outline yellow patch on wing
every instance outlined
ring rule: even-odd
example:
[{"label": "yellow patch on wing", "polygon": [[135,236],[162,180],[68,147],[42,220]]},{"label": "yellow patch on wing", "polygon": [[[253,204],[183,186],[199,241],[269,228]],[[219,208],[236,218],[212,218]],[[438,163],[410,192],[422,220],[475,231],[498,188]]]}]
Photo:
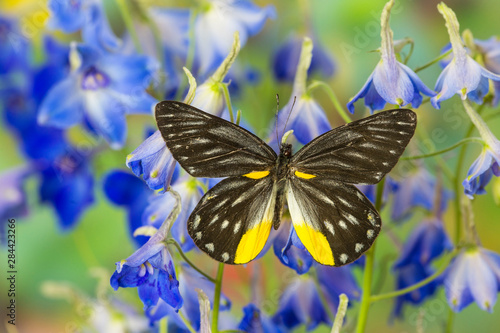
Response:
[{"label": "yellow patch on wing", "polygon": [[251,229],[247,230],[241,239],[238,245],[236,252],[234,263],[237,264],[244,264],[249,262],[255,258],[262,250],[268,238],[271,228],[272,224],[272,220],[265,220],[255,226]]},{"label": "yellow patch on wing", "polygon": [[295,176],[300,177],[298,178],[309,179],[316,177],[315,175],[307,174],[308,173],[303,173],[299,171],[295,171]]},{"label": "yellow patch on wing", "polygon": [[325,235],[318,231],[310,227],[305,223],[296,223],[294,220],[293,224],[296,232],[299,238],[303,244],[310,253],[315,260],[324,265],[329,265],[333,266],[335,264],[332,251],[330,246]]},{"label": "yellow patch on wing", "polygon": [[244,175],[242,176],[253,179],[260,179],[266,177],[268,174],[269,176],[270,171],[254,171],[256,172],[252,172]]}]

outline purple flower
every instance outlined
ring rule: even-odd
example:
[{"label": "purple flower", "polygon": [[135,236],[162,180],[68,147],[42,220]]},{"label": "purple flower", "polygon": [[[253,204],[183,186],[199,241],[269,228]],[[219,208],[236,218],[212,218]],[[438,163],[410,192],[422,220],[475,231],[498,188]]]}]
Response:
[{"label": "purple flower", "polygon": [[[407,265],[399,267],[395,270],[397,282],[396,281],[397,290],[411,286],[431,276],[435,272],[427,265],[423,265],[417,262],[413,262]],[[431,296],[435,293],[437,287],[441,284],[441,280],[436,279],[409,293],[397,297],[396,300],[392,315],[394,317],[401,317],[404,305],[404,304],[408,303],[416,305],[420,304],[427,298]]]},{"label": "purple flower", "polygon": [[88,123],[93,130],[105,138],[113,149],[121,148],[126,138],[126,126],[125,115],[136,113],[150,113],[156,100],[146,93],[148,83],[157,67],[157,63],[143,56],[123,55],[102,53],[94,49],[81,45],[72,44],[70,58],[73,70],[68,77],[59,82],[50,90],[40,106],[38,120],[40,124],[63,128],[67,128],[78,123]]},{"label": "purple flower", "polygon": [[40,194],[41,201],[50,203],[54,208],[58,218],[60,225],[63,231],[71,230],[87,208],[94,202],[94,193],[93,195],[94,181],[93,172],[90,167],[90,156],[81,153],[69,146],[67,152],[51,161],[47,164],[42,164]]},{"label": "purple flower", "polygon": [[320,294],[313,279],[309,277],[294,280],[284,291],[279,302],[278,309],[273,318],[275,322],[289,329],[291,329],[301,324],[305,324],[308,331],[312,330],[322,323],[331,325],[331,320],[328,316],[328,312],[322,303]]},{"label": "purple flower", "polygon": [[459,24],[455,14],[452,10],[443,3],[439,3],[438,9],[445,19],[449,34],[453,53],[453,58],[440,75],[437,80],[435,90],[439,92],[437,95],[431,98],[431,104],[439,110],[441,101],[451,98],[454,94],[460,94],[464,101],[467,97],[476,103],[481,104],[485,95],[489,90],[489,79],[500,81],[500,76],[489,71],[480,65],[471,57],[467,54],[467,50],[464,46],[459,34]]},{"label": "purple flower", "polygon": [[230,51],[234,33],[238,31],[240,35],[241,44],[244,45],[249,37],[257,34],[263,27],[268,18],[273,18],[276,16],[274,7],[268,6],[264,8],[260,8],[249,1],[245,0],[211,0],[206,3],[204,10],[197,16],[194,28],[196,53],[195,54],[195,59],[199,66],[201,76],[204,77],[211,71],[221,64],[223,60]]},{"label": "purple flower", "polygon": [[[394,201],[392,207],[391,219],[396,220],[403,220],[409,217],[415,207],[421,207],[429,211],[433,209],[436,199],[436,180],[425,168],[418,168],[412,172],[397,185],[394,187],[393,192]],[[452,196],[451,192],[443,188],[441,194],[440,206],[439,211],[441,212],[445,210],[447,202]]]},{"label": "purple flower", "polygon": [[449,304],[453,311],[458,312],[474,301],[481,309],[492,312],[496,301],[500,285],[500,256],[496,253],[480,247],[463,249],[450,265],[444,275],[445,293]]},{"label": "purple flower", "polygon": [[277,325],[265,314],[260,311],[254,304],[251,303],[246,306],[243,309],[244,316],[238,326],[238,329],[245,332],[251,332],[274,333],[280,333],[284,331]]},{"label": "purple flower", "polygon": [[393,33],[389,26],[389,21],[390,11],[395,1],[390,1],[385,6],[381,18],[381,36],[382,42],[380,50],[381,58],[375,69],[359,92],[347,103],[347,107],[351,113],[354,113],[354,103],[361,98],[365,99],[364,103],[371,111],[383,109],[386,103],[404,106],[411,103],[413,108],[418,108],[422,101],[422,93],[428,96],[433,96],[436,94],[426,86],[410,68],[396,60],[393,39]]},{"label": "purple flower", "polygon": [[[290,35],[285,42],[285,43],[280,46],[273,57],[273,71],[275,78],[279,81],[293,82],[296,75],[297,68],[299,61],[303,39],[295,35]],[[310,66],[308,70],[308,76],[314,74],[316,72],[325,77],[329,77],[333,76],[336,66],[333,59],[322,47],[318,41],[315,38],[314,47],[312,51],[312,57]]]},{"label": "purple flower", "polygon": [[133,152],[127,156],[127,160],[126,164],[132,171],[138,177],[142,176],[147,185],[153,190],[165,191],[169,186],[175,169],[176,163],[171,153],[166,147],[165,142],[162,137],[159,130],[157,130],[150,136],[137,148]]},{"label": "purple flower", "polygon": [[69,1],[53,0],[49,0],[48,7],[51,14],[48,24],[49,29],[56,29],[61,30],[66,33],[73,33],[82,29],[82,36],[84,41],[91,46],[109,50],[117,50],[121,43],[111,30],[100,1],[94,0],[75,0]]},{"label": "purple flower", "polygon": [[9,18],[4,16],[0,16],[0,74],[5,75],[3,74],[11,73],[17,70],[25,71],[29,65],[29,45],[26,38],[21,34],[15,22]]},{"label": "purple flower", "polygon": [[466,179],[463,181],[464,191],[467,196],[472,199],[475,194],[486,194],[485,186],[489,183],[493,175],[500,176],[500,142],[495,146],[497,147],[489,148],[485,147],[480,155],[473,163],[468,171]]},{"label": "purple flower", "polygon": [[463,103],[464,107],[472,122],[478,130],[484,142],[483,150],[479,157],[474,162],[468,171],[467,178],[463,181],[464,191],[467,196],[472,199],[474,194],[486,194],[485,187],[489,182],[493,175],[500,176],[500,142],[491,131],[487,125],[477,112],[472,108],[468,102],[464,101]]},{"label": "purple flower", "polygon": [[[282,134],[290,130],[294,130],[294,135],[300,143],[305,144],[309,142],[313,139],[331,129],[331,126],[321,106],[310,96],[306,90],[307,71],[310,67],[313,47],[312,41],[306,37],[303,42],[300,59],[298,64],[291,98],[285,106],[278,112],[278,119],[276,127],[283,130]],[[276,140],[273,132],[272,140]],[[294,102],[295,104],[292,110]]]},{"label": "purple flower", "polygon": [[[179,291],[183,298],[183,305],[181,311],[187,318],[197,332],[200,328],[200,309],[198,297],[196,289],[202,290],[207,296],[213,305],[215,287],[214,283],[202,276],[191,267],[186,264],[184,264],[179,267]],[[149,308],[146,314],[152,324],[164,317],[168,316],[169,320],[175,322],[176,326],[185,329],[187,329],[177,313],[173,313],[172,308],[163,302],[159,301],[157,306]],[[231,304],[227,296],[221,295],[220,311],[225,311],[230,309]]]},{"label": "purple flower", "polygon": [[405,243],[400,256],[394,265],[395,268],[399,268],[412,263],[418,263],[422,265],[427,265],[434,259],[440,256],[445,251],[452,250],[453,246],[446,232],[443,227],[443,222],[435,217],[423,221],[412,231],[409,238]]},{"label": "purple flower", "polygon": [[139,295],[146,309],[151,307],[157,305],[160,298],[177,311],[182,307],[183,299],[179,291],[179,283],[177,280],[174,265],[165,241],[172,220],[178,212],[180,201],[180,197],[174,193],[177,202],[170,215],[161,226],[154,235],[150,237],[148,241],[128,258],[120,262],[116,263],[117,269],[111,277],[110,282],[111,286],[116,290],[120,287],[137,287]]},{"label": "purple flower", "polygon": [[[152,191],[139,179],[128,172],[116,170],[110,172],[104,177],[103,184],[103,189],[106,196],[110,201],[116,205],[122,206],[126,209],[128,217],[128,227],[131,238],[140,246],[146,243],[149,237],[141,236],[133,237],[134,231],[138,228],[145,225],[144,224],[143,216],[146,208],[149,204],[150,197],[152,196]],[[154,225],[157,229],[161,225],[162,220],[158,224]]]},{"label": "purple flower", "polygon": [[273,243],[274,252],[283,264],[295,270],[299,275],[308,272],[313,263],[313,259],[310,253],[306,249],[298,237],[293,226],[290,221],[283,221],[281,224]]}]

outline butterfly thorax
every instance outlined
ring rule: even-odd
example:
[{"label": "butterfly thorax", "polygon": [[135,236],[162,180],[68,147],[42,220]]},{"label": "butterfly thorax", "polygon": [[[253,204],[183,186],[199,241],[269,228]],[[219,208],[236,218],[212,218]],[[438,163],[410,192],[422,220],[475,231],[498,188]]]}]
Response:
[{"label": "butterfly thorax", "polygon": [[275,230],[279,227],[283,213],[283,209],[284,205],[286,188],[286,181],[290,171],[289,163],[291,159],[292,155],[292,144],[282,143],[280,147],[280,153],[277,160],[275,174],[275,182],[273,191],[276,199],[275,204],[274,214],[273,221],[273,226]]}]

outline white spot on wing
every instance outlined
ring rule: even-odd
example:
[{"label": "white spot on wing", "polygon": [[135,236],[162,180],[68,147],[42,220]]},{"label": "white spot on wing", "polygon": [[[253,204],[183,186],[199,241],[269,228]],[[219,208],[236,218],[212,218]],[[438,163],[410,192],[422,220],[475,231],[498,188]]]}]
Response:
[{"label": "white spot on wing", "polygon": [[329,222],[325,220],[324,223],[328,231],[333,235],[335,234],[334,228],[332,224]]},{"label": "white spot on wing", "polygon": [[201,219],[199,215],[196,215],[194,219],[193,228],[193,229],[197,229],[199,225]]},{"label": "white spot on wing", "polygon": [[205,245],[205,246],[209,252],[214,252],[214,244],[212,243],[208,243],[206,244]]},{"label": "white spot on wing", "polygon": [[225,229],[229,224],[229,221],[228,220],[224,220],[221,225],[221,229]]},{"label": "white spot on wing", "polygon": [[393,154],[397,154],[397,151],[393,150],[389,150],[390,153]]},{"label": "white spot on wing", "polygon": [[238,230],[239,232],[241,226],[241,222],[239,222],[234,225],[234,229],[233,230],[234,234],[238,233]]},{"label": "white spot on wing", "polygon": [[227,262],[225,261],[229,260],[229,254],[226,252],[224,252],[221,256],[224,262]]},{"label": "white spot on wing", "polygon": [[202,238],[202,232],[197,232],[195,235],[196,239],[199,240]]},{"label": "white spot on wing", "polygon": [[342,263],[346,263],[346,262],[348,259],[348,255],[344,253],[340,255],[340,259]]},{"label": "white spot on wing", "polygon": [[346,230],[347,228],[347,226],[345,222],[341,220],[340,222],[339,220],[339,225],[342,229]]},{"label": "white spot on wing", "polygon": [[359,224],[359,222],[352,214],[346,213],[344,217],[348,220],[353,224]]},{"label": "white spot on wing", "polygon": [[360,243],[356,243],[355,247],[355,251],[358,253],[364,248],[364,244]]},{"label": "white spot on wing", "polygon": [[367,231],[367,238],[369,239],[373,238],[374,234],[374,230],[370,229],[368,230]]}]

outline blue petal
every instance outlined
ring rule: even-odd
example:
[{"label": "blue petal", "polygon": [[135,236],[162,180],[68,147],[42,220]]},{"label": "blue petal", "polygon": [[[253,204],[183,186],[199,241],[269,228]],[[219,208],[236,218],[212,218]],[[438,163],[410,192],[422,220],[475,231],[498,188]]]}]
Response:
[{"label": "blue petal", "polygon": [[103,189],[106,196],[115,204],[129,206],[139,199],[146,197],[151,193],[150,191],[140,179],[129,173],[124,171],[111,171],[104,177],[103,184]]},{"label": "blue petal", "polygon": [[47,5],[51,13],[48,25],[50,29],[60,29],[66,33],[71,33],[75,32],[81,28],[85,20],[85,17],[82,13],[85,0],[64,1],[56,0],[49,0],[48,5]]},{"label": "blue petal", "polygon": [[284,229],[279,231],[278,234],[273,243],[274,252],[283,264],[295,270],[299,275],[308,272],[313,262],[313,259],[309,252],[305,249],[302,244],[302,248],[292,245],[292,238],[296,238],[295,243],[300,243],[291,223],[287,223],[288,224],[280,226]]},{"label": "blue petal", "polygon": [[330,301],[334,304],[338,303],[338,298],[342,293],[347,295],[350,301],[359,300],[361,295],[361,290],[359,287],[353,274],[350,266],[336,267],[320,265],[316,265],[316,269],[318,280],[320,285],[326,292]]},{"label": "blue petal", "polygon": [[479,156],[473,163],[469,169],[466,178],[463,182],[464,190],[465,194],[472,198],[474,194],[482,194],[486,193],[484,187],[488,184],[491,179],[493,175],[491,168],[493,163],[493,158],[487,149],[484,149],[482,153]]},{"label": "blue petal", "polygon": [[307,144],[308,143],[318,136],[332,129],[331,126],[322,108],[311,98],[302,97],[297,102],[297,104],[292,112],[289,128],[294,130],[294,134],[298,141],[303,144]]},{"label": "blue petal", "polygon": [[158,279],[159,271],[155,269],[155,273],[152,275],[146,273],[147,277],[142,284],[138,285],[138,291],[139,297],[143,303],[145,309],[146,309],[157,304],[160,296],[158,292],[157,284],[159,283]]},{"label": "blue petal", "polygon": [[86,114],[91,125],[109,144],[112,149],[120,149],[125,142],[126,136],[126,122],[125,117],[126,109],[125,105],[118,101],[112,91],[104,90],[97,90],[93,91],[88,91],[85,93],[86,109]]},{"label": "blue petal", "polygon": [[492,268],[484,258],[483,252],[478,251],[476,255],[468,255],[472,258],[467,259],[469,266],[467,271],[468,279],[468,285],[472,296],[480,308],[486,311],[493,312],[493,307],[496,302],[498,289],[497,278],[492,270]]},{"label": "blue petal", "polygon": [[[175,276],[173,276],[166,271],[160,269],[158,280],[158,289],[159,295],[165,302],[171,306],[176,310],[178,310],[182,307],[183,301],[182,297],[179,292],[179,282],[175,278]],[[168,265],[173,268],[173,263],[170,261]]]},{"label": "blue petal", "polygon": [[445,294],[450,306],[455,312],[459,312],[466,306],[470,304],[473,300],[468,284],[467,268],[467,263],[464,257],[465,253],[461,253],[458,257],[455,258],[445,272]]},{"label": "blue petal", "polygon": [[478,86],[475,90],[468,93],[467,96],[470,100],[478,104],[482,104],[484,96],[488,93],[489,89],[489,79],[483,76],[480,81]]},{"label": "blue petal", "polygon": [[112,51],[113,50],[117,50],[120,45],[119,39],[115,36],[110,27],[102,7],[99,3],[92,3],[86,8],[85,17],[85,21],[83,25],[82,36],[84,41],[90,45],[96,47]]},{"label": "blue petal", "polygon": [[50,90],[40,106],[38,117],[38,121],[40,124],[53,126],[61,128],[67,128],[81,122],[83,118],[84,102],[83,97],[80,93],[77,83],[77,79],[74,75],[69,77],[58,83]]},{"label": "blue petal", "polygon": [[373,84],[379,95],[387,102],[393,104],[399,104],[398,99],[402,100],[401,105],[406,105],[412,101],[415,93],[413,84],[406,72],[400,67],[398,62],[381,61],[375,68],[373,78]]},{"label": "blue petal", "polygon": [[139,276],[139,267],[131,267],[127,265],[124,265],[119,273],[116,270],[113,274],[110,279],[110,284],[115,291],[120,287],[124,288],[131,287],[136,287],[143,284],[148,278],[148,273],[142,276]]},{"label": "blue petal", "polygon": [[[353,114],[355,109],[354,108],[354,104],[357,100],[362,98],[366,96],[368,92],[368,91],[372,86],[374,72],[373,74],[373,71],[371,75],[370,75],[365,83],[359,92],[347,103],[347,107],[349,111]],[[385,101],[384,104],[385,106]]]}]

